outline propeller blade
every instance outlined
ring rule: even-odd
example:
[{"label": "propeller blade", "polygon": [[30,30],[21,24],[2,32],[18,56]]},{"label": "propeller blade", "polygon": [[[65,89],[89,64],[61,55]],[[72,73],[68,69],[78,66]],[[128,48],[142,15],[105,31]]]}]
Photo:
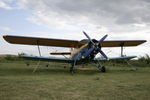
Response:
[{"label": "propeller blade", "polygon": [[90,54],[94,49],[95,48],[91,48],[83,54],[82,58],[85,58],[90,55]]},{"label": "propeller blade", "polygon": [[104,37],[99,40],[98,44],[99,44],[105,40],[108,35],[105,35]]},{"label": "propeller blade", "polygon": [[90,37],[89,37],[87,33],[83,31],[84,34],[93,45],[95,45],[95,44]]},{"label": "propeller blade", "polygon": [[104,58],[108,59],[108,58],[103,51],[99,48],[100,49],[98,49],[101,54]]}]

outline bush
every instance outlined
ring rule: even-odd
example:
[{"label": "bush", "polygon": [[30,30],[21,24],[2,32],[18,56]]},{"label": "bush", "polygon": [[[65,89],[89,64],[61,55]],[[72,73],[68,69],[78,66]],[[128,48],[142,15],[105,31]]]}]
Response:
[{"label": "bush", "polygon": [[18,53],[18,57],[20,57],[24,55],[28,55],[26,53],[20,52],[22,53]]},{"label": "bush", "polygon": [[16,56],[8,55],[7,54],[4,58],[4,60],[16,60],[18,58]]},{"label": "bush", "polygon": [[138,61],[143,62],[147,64],[150,64],[150,57],[147,53],[145,56],[141,56],[138,60]]}]

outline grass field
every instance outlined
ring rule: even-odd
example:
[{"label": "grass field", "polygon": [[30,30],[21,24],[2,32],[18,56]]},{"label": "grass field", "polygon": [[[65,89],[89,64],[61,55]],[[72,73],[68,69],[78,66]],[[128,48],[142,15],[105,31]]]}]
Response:
[{"label": "grass field", "polygon": [[[94,67],[89,67],[93,65],[88,65],[88,68],[82,68],[82,70],[77,70],[77,73],[73,74],[73,75],[68,72],[70,66],[63,64],[49,63],[49,67],[43,67],[47,64],[46,63],[42,63],[42,64],[38,70],[34,73],[32,73],[33,69],[35,66],[36,62],[32,62],[32,65],[28,66],[23,62],[25,61],[1,61],[0,64],[0,100],[150,100],[150,67],[138,67],[138,70],[134,71],[129,66],[116,64],[115,66],[107,65],[107,72],[105,73],[100,72]],[[67,66],[66,68],[64,70],[64,66]]]}]

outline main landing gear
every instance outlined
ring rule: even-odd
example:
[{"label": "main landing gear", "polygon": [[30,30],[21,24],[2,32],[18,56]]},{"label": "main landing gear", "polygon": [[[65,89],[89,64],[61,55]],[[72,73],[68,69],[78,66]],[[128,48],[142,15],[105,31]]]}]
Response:
[{"label": "main landing gear", "polygon": [[106,72],[106,70],[105,66],[100,66],[99,64],[98,69],[102,72]]},{"label": "main landing gear", "polygon": [[105,66],[103,66],[98,60],[98,67],[97,68],[102,72],[106,72],[106,70]]},{"label": "main landing gear", "polygon": [[75,69],[74,66],[71,66],[70,69],[70,71],[72,74],[75,73]]},{"label": "main landing gear", "polygon": [[75,71],[76,60],[71,64],[70,71],[72,74],[76,72]]}]

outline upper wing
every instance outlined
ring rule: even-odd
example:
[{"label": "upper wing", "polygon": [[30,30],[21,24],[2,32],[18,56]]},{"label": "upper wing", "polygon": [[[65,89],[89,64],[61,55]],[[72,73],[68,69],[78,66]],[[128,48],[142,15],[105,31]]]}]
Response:
[{"label": "upper wing", "polygon": [[[59,39],[43,38],[32,37],[16,36],[6,35],[2,37],[7,41],[7,42],[16,44],[20,44],[35,45],[50,46],[65,47],[76,48],[80,47],[85,44],[88,43],[88,40],[85,39],[80,41],[81,42],[74,40],[67,40]],[[141,44],[147,41],[145,40],[109,40],[109,41],[107,40],[101,43],[102,48],[103,47],[113,47],[128,46],[136,46]]]},{"label": "upper wing", "polygon": [[51,52],[53,53],[49,53],[52,55],[71,55],[71,52]]},{"label": "upper wing", "polygon": [[[101,47],[115,47],[128,46],[136,46],[141,44],[147,41],[145,40],[106,40],[101,43]],[[79,46],[81,46],[89,42],[88,41],[87,39],[84,39],[80,41]]]},{"label": "upper wing", "polygon": [[6,35],[2,37],[7,41],[7,42],[15,44],[20,44],[35,45],[50,46],[65,47],[77,48],[79,43],[78,41],[74,40],[69,40],[57,39],[45,38],[31,37],[18,36]]},{"label": "upper wing", "polygon": [[115,47],[128,46],[136,46],[141,44],[147,41],[145,40],[108,40],[110,41],[107,40],[101,43],[102,48],[103,47]]}]

